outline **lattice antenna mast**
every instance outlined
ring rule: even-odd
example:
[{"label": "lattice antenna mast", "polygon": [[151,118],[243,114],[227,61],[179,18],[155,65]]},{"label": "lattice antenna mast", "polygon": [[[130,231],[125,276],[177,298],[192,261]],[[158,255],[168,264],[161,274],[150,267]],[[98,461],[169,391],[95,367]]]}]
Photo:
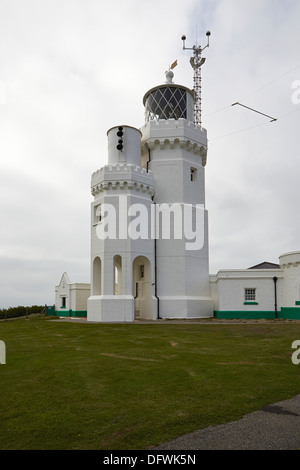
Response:
[{"label": "lattice antenna mast", "polygon": [[183,50],[193,50],[193,57],[190,58],[190,62],[194,72],[193,83],[194,81],[194,92],[195,96],[194,101],[194,125],[202,127],[201,116],[202,109],[201,87],[202,89],[201,80],[201,67],[204,63],[206,59],[201,57],[201,55],[204,49],[209,46],[209,36],[211,35],[210,31],[207,31],[206,34],[208,42],[206,46],[202,48],[199,46],[194,45],[193,47],[189,48],[185,46],[186,37],[184,34],[181,38],[183,42]]}]

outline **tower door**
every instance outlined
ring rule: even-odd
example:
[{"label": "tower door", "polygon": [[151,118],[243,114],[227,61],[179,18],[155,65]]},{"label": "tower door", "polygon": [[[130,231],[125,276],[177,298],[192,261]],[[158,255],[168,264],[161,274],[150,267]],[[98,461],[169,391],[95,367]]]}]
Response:
[{"label": "tower door", "polygon": [[146,257],[142,256],[138,256],[133,263],[133,290],[134,302],[135,318],[140,319],[153,318],[153,305],[152,292],[151,269],[151,263]]}]

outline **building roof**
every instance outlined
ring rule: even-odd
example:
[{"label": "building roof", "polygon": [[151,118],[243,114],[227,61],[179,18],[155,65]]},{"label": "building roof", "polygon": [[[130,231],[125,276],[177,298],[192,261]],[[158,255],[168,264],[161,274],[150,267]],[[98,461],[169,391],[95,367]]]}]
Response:
[{"label": "building roof", "polygon": [[281,265],[270,262],[265,261],[263,262],[258,264],[254,266],[247,268],[250,269],[280,269],[280,266]]}]

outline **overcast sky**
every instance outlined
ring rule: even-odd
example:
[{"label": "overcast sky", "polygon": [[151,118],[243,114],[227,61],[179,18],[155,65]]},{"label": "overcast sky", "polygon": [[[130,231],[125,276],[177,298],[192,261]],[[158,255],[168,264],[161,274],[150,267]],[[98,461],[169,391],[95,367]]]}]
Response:
[{"label": "overcast sky", "polygon": [[[186,34],[186,46],[206,45],[206,31],[211,30],[210,45],[203,54],[207,58],[202,70],[203,126],[208,130],[209,146],[206,173],[206,203],[209,213],[210,273],[214,275],[219,269],[245,268],[266,260],[277,263],[280,254],[300,249],[300,223],[299,212],[300,190],[299,128],[300,118],[300,95],[294,87],[300,79],[300,0],[109,0],[0,0],[0,187],[1,221],[0,244],[0,308],[11,306],[54,303],[54,289],[65,270],[73,282],[90,282],[90,182],[91,174],[107,162],[107,130],[114,125],[126,124],[139,128],[144,124],[143,96],[150,88],[165,82],[164,72],[177,59],[174,82],[193,88],[193,72],[189,63],[190,51],[182,51],[181,35]],[[245,108],[231,105],[237,101],[278,119],[274,123],[268,118]]]}]

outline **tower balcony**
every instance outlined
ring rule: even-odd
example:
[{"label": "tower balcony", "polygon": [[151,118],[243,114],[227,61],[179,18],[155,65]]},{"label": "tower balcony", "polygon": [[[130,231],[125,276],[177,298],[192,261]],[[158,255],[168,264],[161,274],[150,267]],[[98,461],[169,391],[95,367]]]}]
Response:
[{"label": "tower balcony", "polygon": [[152,172],[133,164],[121,163],[114,165],[106,165],[92,174],[91,183],[91,190],[93,197],[103,192],[103,191],[118,190],[122,191],[124,190],[138,191],[142,193],[146,193],[151,197],[154,193]]},{"label": "tower balcony", "polygon": [[202,159],[202,166],[206,166],[207,156],[207,131],[199,126],[195,127],[193,123],[183,118],[177,120],[173,119],[163,120],[154,120],[146,122],[144,126],[140,129],[142,133],[142,148],[146,143],[150,150],[159,147],[159,149],[180,147],[200,156]]}]

